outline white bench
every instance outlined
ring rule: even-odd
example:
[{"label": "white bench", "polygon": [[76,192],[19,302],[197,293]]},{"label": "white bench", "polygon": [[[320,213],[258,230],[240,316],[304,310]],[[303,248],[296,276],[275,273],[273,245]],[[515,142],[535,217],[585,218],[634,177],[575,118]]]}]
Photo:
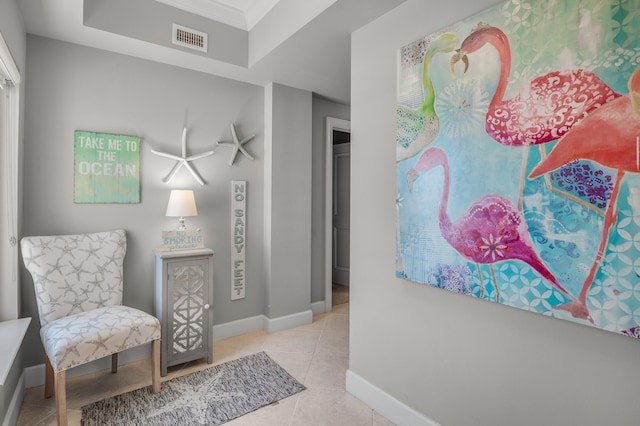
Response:
[{"label": "white bench", "polygon": [[0,322],[0,346],[2,349],[0,352],[0,386],[4,386],[6,380],[23,340],[30,322],[32,318],[22,318],[18,319],[5,321]]}]

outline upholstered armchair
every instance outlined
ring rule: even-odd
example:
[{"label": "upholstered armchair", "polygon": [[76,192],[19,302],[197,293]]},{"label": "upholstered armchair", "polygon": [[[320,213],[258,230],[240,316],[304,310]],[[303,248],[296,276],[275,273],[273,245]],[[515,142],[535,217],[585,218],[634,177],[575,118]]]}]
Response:
[{"label": "upholstered armchair", "polygon": [[110,355],[112,359],[111,372],[117,372],[117,354],[122,351],[140,345],[152,343],[152,386],[154,394],[160,391],[160,324],[157,318],[140,310],[122,305],[123,289],[123,266],[126,250],[126,235],[124,230],[73,235],[40,236],[24,237],[21,242],[23,261],[33,280],[41,327],[40,334],[46,354],[45,397],[50,397],[55,393],[58,425],[65,425],[67,421],[66,406],[66,371],[73,367]]}]

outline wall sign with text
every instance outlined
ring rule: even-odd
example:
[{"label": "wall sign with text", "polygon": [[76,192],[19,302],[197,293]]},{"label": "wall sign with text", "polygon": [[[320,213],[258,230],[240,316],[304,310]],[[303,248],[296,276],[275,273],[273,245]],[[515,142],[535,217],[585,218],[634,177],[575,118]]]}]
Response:
[{"label": "wall sign with text", "polygon": [[231,300],[241,299],[245,297],[245,285],[246,265],[245,261],[246,241],[246,198],[247,194],[246,189],[246,181],[232,181],[231,184],[231,272]]},{"label": "wall sign with text", "polygon": [[74,160],[74,203],[140,203],[140,137],[81,131],[75,131]]},{"label": "wall sign with text", "polygon": [[198,230],[172,231],[161,231],[162,241],[162,245],[155,249],[159,252],[183,250],[205,249],[201,230],[197,229]]}]

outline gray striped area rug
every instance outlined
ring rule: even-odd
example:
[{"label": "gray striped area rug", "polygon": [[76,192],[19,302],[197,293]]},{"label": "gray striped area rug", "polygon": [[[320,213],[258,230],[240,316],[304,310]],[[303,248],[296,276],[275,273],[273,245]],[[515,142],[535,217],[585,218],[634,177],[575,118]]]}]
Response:
[{"label": "gray striped area rug", "polygon": [[88,426],[99,425],[218,425],[302,391],[306,388],[263,352],[255,354],[214,366],[204,370],[163,382],[160,394],[153,394],[150,386],[89,404],[82,407],[82,425]]}]

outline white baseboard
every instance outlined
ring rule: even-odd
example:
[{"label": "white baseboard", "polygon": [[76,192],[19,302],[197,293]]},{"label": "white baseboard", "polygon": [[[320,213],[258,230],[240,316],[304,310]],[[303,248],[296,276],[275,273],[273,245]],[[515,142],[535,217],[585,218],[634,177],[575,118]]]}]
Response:
[{"label": "white baseboard", "polygon": [[45,369],[45,365],[43,364],[27,367],[23,370],[23,374],[25,378],[24,385],[26,389],[44,385]]},{"label": "white baseboard", "polygon": [[25,372],[23,371],[15,387],[13,395],[2,423],[2,426],[9,426],[16,425],[19,414],[24,397],[25,391]]},{"label": "white baseboard", "polygon": [[313,312],[309,310],[301,312],[276,318],[266,318],[265,325],[265,330],[269,333],[275,332],[310,324],[313,322]]},{"label": "white baseboard", "polygon": [[326,305],[325,301],[319,301],[321,302],[316,302],[311,304],[311,310],[313,313],[313,315],[317,315],[326,312]]},{"label": "white baseboard", "polygon": [[346,390],[394,423],[399,425],[422,426],[440,426],[438,423],[418,412],[395,398],[369,382],[351,370],[347,370],[346,377]]},{"label": "white baseboard", "polygon": [[312,324],[314,312],[311,310],[276,318],[269,318],[264,315],[260,315],[213,326],[213,340],[215,341],[224,339],[260,330],[264,330],[271,333],[297,327],[303,325]]},{"label": "white baseboard", "polygon": [[263,315],[259,315],[253,317],[247,318],[213,326],[213,340],[216,341],[252,332],[265,329],[265,323],[266,317]]}]

